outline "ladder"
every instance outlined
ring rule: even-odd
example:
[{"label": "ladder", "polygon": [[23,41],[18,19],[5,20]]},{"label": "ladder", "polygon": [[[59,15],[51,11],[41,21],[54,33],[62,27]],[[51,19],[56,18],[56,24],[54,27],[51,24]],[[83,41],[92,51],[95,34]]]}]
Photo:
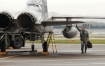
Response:
[{"label": "ladder", "polygon": [[49,44],[52,43],[52,48],[54,54],[54,50],[55,48],[57,54],[57,48],[55,43],[54,34],[53,32],[50,32],[47,38],[47,42],[48,46],[49,49]]}]

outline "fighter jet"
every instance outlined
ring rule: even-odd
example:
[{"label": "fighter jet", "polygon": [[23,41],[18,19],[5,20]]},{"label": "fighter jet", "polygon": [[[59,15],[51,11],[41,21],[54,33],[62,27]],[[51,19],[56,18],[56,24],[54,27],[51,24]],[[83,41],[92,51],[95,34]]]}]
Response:
[{"label": "fighter jet", "polygon": [[[61,16],[49,15],[47,7],[47,0],[29,0],[27,3],[27,8],[19,13],[16,19],[16,23],[20,31],[22,31],[22,33],[24,36],[25,37],[29,36],[30,41],[32,41],[32,52],[34,49],[34,41],[38,39],[39,35],[42,41],[42,45],[45,41],[44,38],[44,34],[47,33],[51,33],[53,30],[53,26],[56,25],[66,25],[63,31],[63,36],[66,38],[72,38],[76,36],[77,34],[77,29],[75,27],[74,28],[72,24],[85,23],[81,21],[74,21],[70,20],[74,18],[76,19],[80,19],[83,18],[88,19],[86,18],[91,19],[89,18],[94,19],[98,19],[98,17],[77,17],[65,16]],[[5,16],[9,18],[7,19],[6,20],[6,24],[0,22],[0,23],[4,25],[3,27],[1,24],[0,29],[5,28],[9,27],[7,26],[11,24],[11,19],[9,15],[7,15]],[[59,19],[65,19],[65,22],[64,20],[62,21]],[[4,18],[6,17],[2,17],[2,21]],[[103,19],[105,18],[100,18]]]}]

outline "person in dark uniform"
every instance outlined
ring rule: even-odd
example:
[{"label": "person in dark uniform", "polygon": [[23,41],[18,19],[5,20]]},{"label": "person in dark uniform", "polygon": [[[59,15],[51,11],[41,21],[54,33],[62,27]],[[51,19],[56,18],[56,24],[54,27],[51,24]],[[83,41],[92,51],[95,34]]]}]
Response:
[{"label": "person in dark uniform", "polygon": [[89,39],[89,35],[87,29],[86,31],[84,26],[83,25],[82,29],[79,29],[76,23],[76,27],[77,29],[80,33],[81,46],[81,50],[82,52],[80,53],[84,53],[84,49],[86,54],[87,46],[87,42]]}]

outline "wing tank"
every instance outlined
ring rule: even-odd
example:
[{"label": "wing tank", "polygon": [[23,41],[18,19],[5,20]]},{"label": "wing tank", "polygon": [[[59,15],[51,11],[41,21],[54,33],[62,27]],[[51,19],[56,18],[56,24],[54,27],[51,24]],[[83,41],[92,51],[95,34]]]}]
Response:
[{"label": "wing tank", "polygon": [[62,31],[63,33],[63,35],[64,37],[69,39],[75,37],[77,34],[77,29],[76,28],[72,26],[69,26]]}]

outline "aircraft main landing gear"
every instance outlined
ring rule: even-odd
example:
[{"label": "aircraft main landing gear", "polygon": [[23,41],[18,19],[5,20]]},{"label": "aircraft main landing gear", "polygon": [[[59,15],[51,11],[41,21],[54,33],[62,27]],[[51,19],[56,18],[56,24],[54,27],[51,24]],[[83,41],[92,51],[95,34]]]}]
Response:
[{"label": "aircraft main landing gear", "polygon": [[47,41],[45,41],[45,43],[44,41],[42,45],[43,49],[43,52],[41,54],[45,55],[49,54],[48,49]]},{"label": "aircraft main landing gear", "polygon": [[8,44],[7,37],[7,33],[5,33],[5,43],[1,43],[1,50],[0,54],[3,55],[3,54],[7,54],[6,49],[6,47],[4,47]]}]

